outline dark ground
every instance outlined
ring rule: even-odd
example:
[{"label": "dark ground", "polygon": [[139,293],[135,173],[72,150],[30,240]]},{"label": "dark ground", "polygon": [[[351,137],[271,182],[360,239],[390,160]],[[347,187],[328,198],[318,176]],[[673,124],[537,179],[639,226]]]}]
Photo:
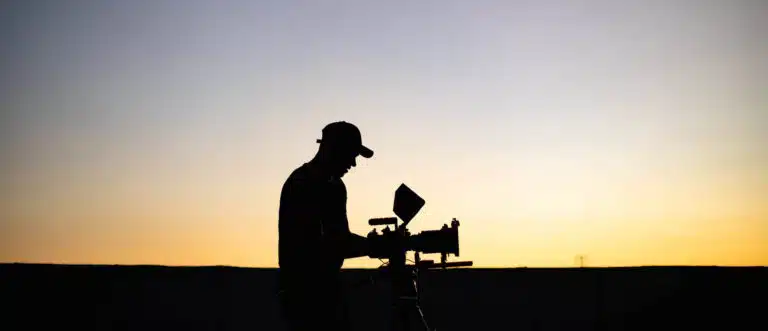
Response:
[{"label": "dark ground", "polygon": [[[674,330],[696,330],[704,327],[730,330],[765,329],[768,319],[768,268],[680,267],[644,267],[637,268],[531,269],[467,269],[430,272],[422,276],[423,310],[438,330]],[[220,267],[86,266],[19,264],[0,264],[0,297],[4,305],[1,330],[38,329],[38,325],[56,329],[205,330],[282,330],[274,289],[276,270]],[[388,283],[384,279],[376,285],[358,285],[350,290],[351,313],[355,330],[386,330],[388,317]],[[376,272],[372,270],[349,270],[344,273],[350,283],[359,283]]]}]

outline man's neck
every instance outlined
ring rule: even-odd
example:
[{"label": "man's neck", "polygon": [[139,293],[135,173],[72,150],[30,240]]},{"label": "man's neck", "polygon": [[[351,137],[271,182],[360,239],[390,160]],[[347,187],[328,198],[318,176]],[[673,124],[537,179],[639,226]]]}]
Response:
[{"label": "man's neck", "polygon": [[335,179],[339,179],[335,177],[337,176],[333,176],[328,169],[328,167],[322,160],[319,156],[315,156],[312,160],[306,163],[314,173],[315,172],[324,178],[328,178],[330,180]]}]

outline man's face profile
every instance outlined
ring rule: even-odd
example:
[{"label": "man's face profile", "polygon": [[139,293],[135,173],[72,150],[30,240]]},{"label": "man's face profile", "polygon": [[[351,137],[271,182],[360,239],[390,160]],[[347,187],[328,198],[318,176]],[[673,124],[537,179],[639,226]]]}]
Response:
[{"label": "man's face profile", "polygon": [[319,153],[327,172],[333,177],[340,178],[344,176],[351,168],[356,166],[356,158],[359,156],[369,158],[373,156],[373,151],[363,145],[361,141],[361,137],[359,129],[351,123],[341,121],[329,124],[322,130],[322,139],[316,140],[321,144]]},{"label": "man's face profile", "polygon": [[342,146],[337,146],[339,147],[332,148],[330,152],[330,170],[334,176],[341,178],[348,172],[351,168],[356,166],[356,158],[359,154],[357,150],[348,147]]}]

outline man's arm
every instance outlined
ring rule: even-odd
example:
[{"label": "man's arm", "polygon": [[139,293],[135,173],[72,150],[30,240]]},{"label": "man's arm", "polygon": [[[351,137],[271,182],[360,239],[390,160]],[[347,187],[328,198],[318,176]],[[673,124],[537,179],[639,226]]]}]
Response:
[{"label": "man's arm", "polygon": [[368,240],[367,238],[351,232],[348,235],[348,243],[343,255],[345,259],[352,258],[362,257],[370,255],[370,250]]},{"label": "man's arm", "polygon": [[344,259],[368,256],[370,251],[367,238],[351,232],[349,229],[349,223],[346,211],[346,189],[342,183],[338,188],[338,194],[335,198],[336,201],[332,201],[331,215],[323,221],[324,236],[327,248],[331,249],[335,255],[343,257]]},{"label": "man's arm", "polygon": [[348,220],[345,212],[343,215],[339,215],[337,219],[332,220],[328,219],[324,220],[324,232],[323,236],[326,249],[332,250],[335,255],[344,257],[344,259],[368,256],[370,251],[367,238],[351,232],[348,227]]}]

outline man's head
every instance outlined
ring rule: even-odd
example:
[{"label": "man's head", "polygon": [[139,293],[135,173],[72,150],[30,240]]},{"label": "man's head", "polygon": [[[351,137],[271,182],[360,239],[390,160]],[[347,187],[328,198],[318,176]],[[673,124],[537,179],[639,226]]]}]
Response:
[{"label": "man's head", "polygon": [[327,169],[333,176],[340,177],[344,176],[350,168],[356,166],[355,158],[358,156],[369,158],[373,156],[373,151],[362,144],[361,134],[358,128],[352,124],[344,121],[340,121],[329,124],[322,129],[322,138],[317,140],[320,145],[320,149],[318,153]]}]

